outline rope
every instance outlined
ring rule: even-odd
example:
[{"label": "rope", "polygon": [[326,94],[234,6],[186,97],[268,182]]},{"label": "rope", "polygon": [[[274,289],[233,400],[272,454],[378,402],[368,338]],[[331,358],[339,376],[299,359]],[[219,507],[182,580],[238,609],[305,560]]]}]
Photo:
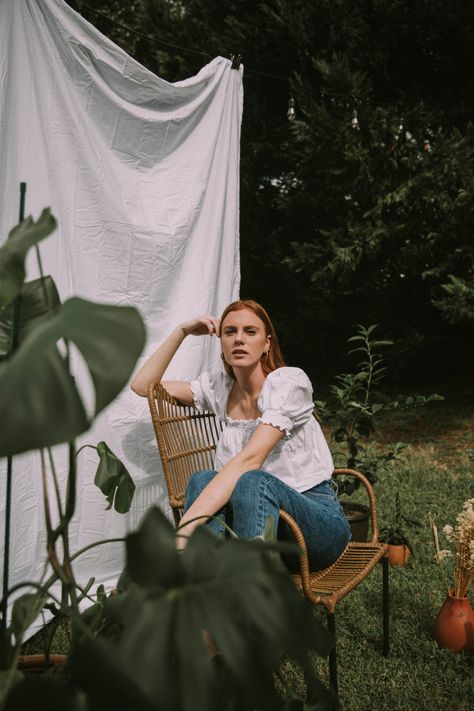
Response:
[{"label": "rope", "polygon": [[[92,12],[106,20],[115,26],[137,36],[150,42],[163,45],[171,48],[201,56],[211,60],[214,57],[208,53],[201,50],[192,49],[160,39],[154,36],[146,34],[131,28],[111,18],[102,12],[96,9],[83,0],[77,0],[80,7],[85,7]],[[245,70],[246,74],[251,74],[281,81],[291,84],[291,79],[280,75],[277,75],[246,68]]]}]

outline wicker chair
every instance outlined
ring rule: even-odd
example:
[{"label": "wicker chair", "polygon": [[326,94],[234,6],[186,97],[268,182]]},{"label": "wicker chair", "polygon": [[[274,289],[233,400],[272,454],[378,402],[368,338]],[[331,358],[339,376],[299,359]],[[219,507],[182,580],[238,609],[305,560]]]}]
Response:
[{"label": "wicker chair", "polygon": [[[180,404],[161,385],[151,383],[148,388],[147,396],[167,486],[170,506],[177,526],[182,515],[185,488],[192,472],[213,468],[213,454],[223,426],[211,412],[199,413],[191,407]],[[385,555],[387,546],[378,542],[378,520],[375,496],[369,481],[359,472],[349,469],[336,469],[334,475],[351,475],[360,480],[365,487],[370,505],[371,527],[372,536],[370,542],[350,542],[336,562],[324,570],[310,572],[305,541],[301,531],[295,521],[287,512],[280,510],[280,518],[288,525],[301,549],[299,574],[293,576],[294,582],[311,604],[325,606],[328,626],[335,636],[335,608],[337,603],[366,578],[381,560],[383,565],[383,653],[386,657],[389,652],[389,621],[388,560]],[[337,694],[337,671],[336,648],[335,644],[329,656],[330,681]]]}]

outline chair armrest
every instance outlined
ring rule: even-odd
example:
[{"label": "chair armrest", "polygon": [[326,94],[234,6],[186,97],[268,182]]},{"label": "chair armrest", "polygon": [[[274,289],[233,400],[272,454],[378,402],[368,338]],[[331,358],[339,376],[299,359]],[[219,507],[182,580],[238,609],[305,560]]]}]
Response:
[{"label": "chair armrest", "polygon": [[348,475],[358,478],[365,487],[369,502],[369,507],[370,511],[372,536],[371,541],[373,543],[378,543],[378,536],[379,532],[378,523],[378,516],[376,498],[373,488],[368,479],[361,473],[355,470],[347,468],[338,468],[333,471],[333,476]]},{"label": "chair armrest", "polygon": [[300,570],[300,574],[302,581],[303,592],[310,591],[309,564],[306,543],[302,532],[298,525],[291,515],[280,508],[279,515],[280,519],[286,523],[294,536],[301,550],[299,558]]}]

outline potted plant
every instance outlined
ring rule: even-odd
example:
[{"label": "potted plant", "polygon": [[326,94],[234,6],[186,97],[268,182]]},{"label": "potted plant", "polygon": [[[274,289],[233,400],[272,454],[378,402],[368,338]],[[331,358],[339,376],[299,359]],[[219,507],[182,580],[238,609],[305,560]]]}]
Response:
[{"label": "potted plant", "polygon": [[399,566],[405,566],[407,563],[413,550],[411,545],[406,535],[396,528],[384,528],[380,530],[379,539],[380,541],[388,544],[388,550],[387,555],[389,562],[392,567]]},{"label": "potted plant", "polygon": [[[3,588],[0,629],[0,666],[11,668],[2,690],[8,689],[14,667],[19,658],[24,632],[46,605],[56,616],[56,621],[67,616],[68,604],[77,607],[88,594],[88,589],[77,590],[71,562],[68,531],[75,509],[77,473],[77,454],[73,439],[88,428],[91,423],[69,371],[68,356],[69,340],[77,345],[90,369],[96,392],[96,413],[106,406],[124,386],[144,342],[144,327],[135,309],[102,306],[74,298],[62,306],[52,277],[45,277],[26,283],[24,262],[28,251],[53,231],[57,223],[46,209],[35,223],[30,217],[13,229],[0,252],[0,354],[2,362],[0,369],[0,415],[3,424],[0,433],[0,456],[7,457],[7,484]],[[15,473],[14,458],[17,453],[38,448],[41,452],[41,469],[47,537],[47,559],[53,573],[41,584],[28,581],[9,589],[9,524],[12,513],[11,483]],[[128,471],[104,441],[94,447],[100,458],[94,481],[107,498],[108,507],[122,513],[129,510],[135,487]],[[69,469],[65,498],[61,500],[59,481],[51,445],[68,441]],[[103,328],[118,349],[115,357],[124,358],[104,384],[98,381],[104,359],[113,360],[101,343]],[[46,600],[52,585],[59,581],[62,587],[61,600],[54,603]],[[130,348],[119,334],[125,323],[139,343]],[[28,587],[37,590],[20,596],[13,603],[10,625],[8,621],[9,600]],[[61,338],[66,339],[66,355],[62,356],[55,343]],[[42,661],[21,658],[22,667]]]},{"label": "potted plant", "polygon": [[391,566],[404,566],[408,561],[410,554],[414,555],[413,548],[406,534],[402,528],[403,524],[420,527],[421,523],[414,519],[407,517],[402,513],[400,497],[397,491],[395,505],[395,518],[394,525],[390,527],[382,527],[379,533],[379,540],[388,544],[388,549],[387,556]]},{"label": "potted plant", "polygon": [[[40,701],[50,711],[97,709],[104,711],[190,711],[200,707],[210,711],[249,711],[255,708],[272,711],[314,708],[320,702],[329,709],[338,707],[333,694],[323,688],[315,673],[312,654],[328,654],[332,638],[308,607],[275,553],[283,545],[261,541],[217,540],[201,526],[193,533],[183,554],[177,551],[174,528],[158,509],[151,508],[137,531],[125,536],[126,566],[117,586],[117,594],[106,596],[102,587],[93,592],[93,580],[84,583],[75,576],[75,559],[93,546],[104,545],[108,540],[97,541],[76,552],[70,550],[68,532],[74,515],[79,464],[74,439],[92,424],[70,374],[67,354],[60,352],[56,344],[61,337],[72,341],[80,349],[89,368],[96,395],[96,413],[100,412],[119,392],[128,380],[145,338],[143,323],[135,309],[96,304],[73,298],[44,317],[0,366],[0,456],[11,457],[37,447],[49,455],[41,457],[49,578],[40,582],[26,581],[3,595],[0,634],[0,711],[14,711]],[[63,678],[40,679],[18,675],[18,660],[25,631],[45,608],[69,620],[73,634]],[[49,234],[56,224],[46,210],[36,223],[29,219],[14,229],[0,253],[0,309],[19,297],[24,279],[24,260],[27,250]],[[304,670],[308,687],[307,702],[283,696],[275,691],[275,674],[283,654],[296,660]],[[96,480],[110,501],[119,506],[130,487],[115,457],[105,445],[98,447],[101,460],[108,459],[116,475],[113,483],[98,472]],[[65,442],[69,445],[69,473],[65,501],[59,494],[50,446]],[[215,658],[209,655],[205,631],[215,640],[220,652]],[[6,615],[8,598],[24,589],[28,590],[14,600],[10,615]],[[54,582],[61,581],[61,597],[55,597],[50,590]],[[52,492],[45,474],[48,463],[53,482]],[[83,613],[80,603],[86,598],[93,604]],[[59,513],[54,521],[52,499]]]},{"label": "potted plant", "polygon": [[[406,445],[400,442],[382,452],[375,448],[370,442],[382,413],[393,409],[406,411],[443,399],[441,395],[434,394],[427,396],[419,395],[391,397],[379,389],[387,371],[381,353],[382,348],[392,345],[392,341],[378,339],[374,336],[377,324],[367,327],[359,325],[357,333],[347,340],[355,345],[347,354],[359,353],[361,358],[355,372],[338,375],[335,383],[330,388],[330,395],[327,401],[315,401],[315,412],[319,420],[331,428],[330,438],[334,441],[333,454],[336,467],[356,469],[365,475],[371,484],[376,484],[380,472],[399,459]],[[367,540],[369,511],[367,506],[343,498],[341,503],[353,530],[353,540]],[[353,477],[338,479],[340,496],[345,495],[350,497],[361,484]]]},{"label": "potted plant", "polygon": [[[462,511],[457,516],[455,526],[448,524],[443,527],[443,533],[450,547],[441,549],[437,527],[430,514],[430,522],[435,548],[435,559],[442,573],[447,589],[447,595],[434,624],[432,634],[439,646],[445,647],[457,653],[461,652],[474,653],[474,615],[468,595],[469,589],[474,579],[474,497],[464,502]],[[450,584],[445,569],[445,565],[450,565],[452,578]]]}]

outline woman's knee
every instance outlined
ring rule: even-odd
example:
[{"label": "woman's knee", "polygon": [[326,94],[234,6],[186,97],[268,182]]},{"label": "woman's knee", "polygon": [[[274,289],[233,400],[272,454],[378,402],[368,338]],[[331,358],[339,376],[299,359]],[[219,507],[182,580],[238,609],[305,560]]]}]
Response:
[{"label": "woman's knee", "polygon": [[187,485],[185,495],[185,502],[184,506],[186,510],[201,493],[207,485],[215,476],[217,472],[214,470],[203,470],[192,473]]},{"label": "woman's knee", "polygon": [[260,488],[265,478],[269,476],[267,473],[261,470],[249,470],[240,476],[236,484],[230,501],[238,499],[252,497]]}]

